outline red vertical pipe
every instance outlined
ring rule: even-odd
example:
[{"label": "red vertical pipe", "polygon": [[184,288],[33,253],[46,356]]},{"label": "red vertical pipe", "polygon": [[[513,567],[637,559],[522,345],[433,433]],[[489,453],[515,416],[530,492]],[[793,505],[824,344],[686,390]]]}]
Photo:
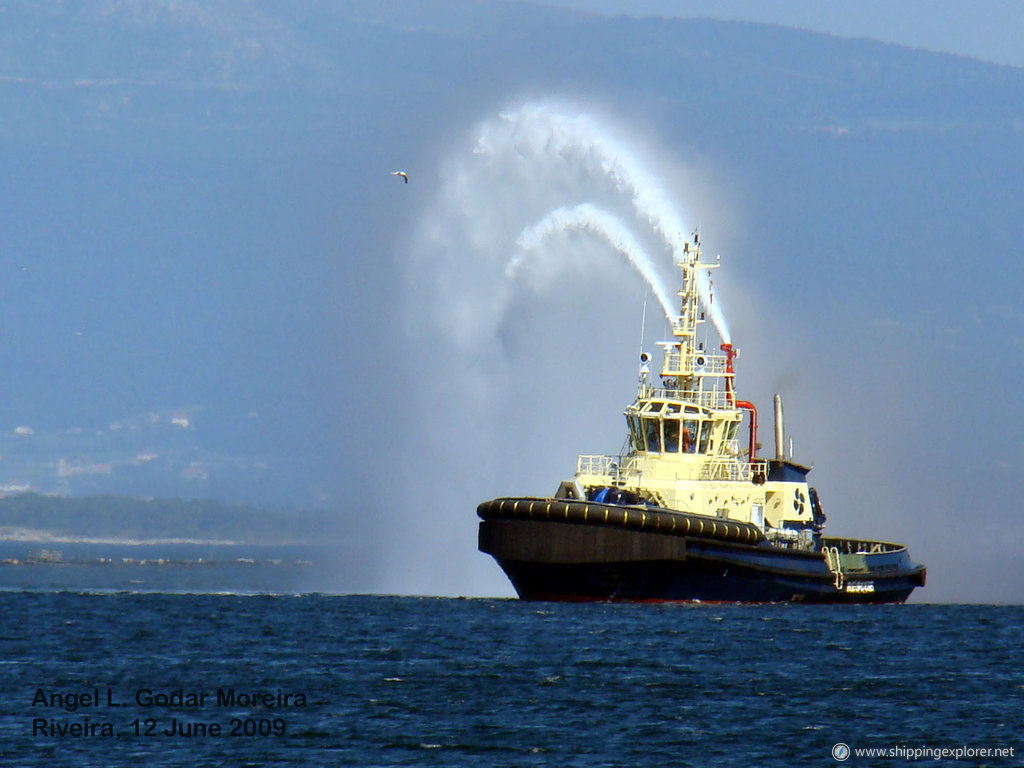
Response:
[{"label": "red vertical pipe", "polygon": [[753,403],[746,401],[736,401],[736,407],[748,410],[751,418],[750,425],[750,436],[748,460],[753,461],[756,457],[757,435],[757,410]]},{"label": "red vertical pipe", "polygon": [[720,347],[726,354],[726,388],[728,399],[734,402],[734,394],[732,385],[732,381],[734,372],[733,362],[736,354],[733,347],[730,343],[723,343]]}]

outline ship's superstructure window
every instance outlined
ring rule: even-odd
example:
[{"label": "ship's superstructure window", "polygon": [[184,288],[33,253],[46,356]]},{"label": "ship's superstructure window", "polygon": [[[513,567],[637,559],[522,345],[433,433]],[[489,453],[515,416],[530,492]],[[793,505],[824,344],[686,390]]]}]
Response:
[{"label": "ship's superstructure window", "polygon": [[680,435],[680,423],[678,418],[667,417],[664,422],[664,451],[674,453],[679,451],[680,443],[679,439]]},{"label": "ship's superstructure window", "polygon": [[698,445],[698,452],[703,454],[708,453],[709,449],[710,441],[712,430],[713,422],[709,420],[706,420],[701,423],[700,434]]},{"label": "ship's superstructure window", "polygon": [[645,451],[643,435],[640,426],[640,421],[638,417],[634,415],[628,415],[627,420],[630,436],[631,445],[635,451]]},{"label": "ship's superstructure window", "polygon": [[642,421],[644,428],[644,435],[646,443],[646,450],[650,452],[656,452],[660,451],[661,440],[660,437],[660,420],[656,417],[645,417]]},{"label": "ship's superstructure window", "polygon": [[697,447],[697,439],[699,432],[699,428],[700,422],[695,419],[687,419],[683,421],[682,444],[682,451],[689,453],[694,453]]},{"label": "ship's superstructure window", "polygon": [[732,422],[727,424],[725,430],[725,445],[733,452],[738,455],[740,451],[737,435],[740,427],[740,422]]}]

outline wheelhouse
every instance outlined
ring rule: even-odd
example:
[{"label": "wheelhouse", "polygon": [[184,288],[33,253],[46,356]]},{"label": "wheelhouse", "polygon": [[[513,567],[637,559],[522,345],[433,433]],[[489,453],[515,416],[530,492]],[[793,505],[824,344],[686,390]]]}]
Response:
[{"label": "wheelhouse", "polygon": [[643,399],[628,408],[626,413],[629,435],[629,445],[632,452],[663,455],[668,454],[717,455],[723,452],[734,454],[738,452],[737,434],[740,428],[740,421],[733,412],[723,413],[666,398]]}]

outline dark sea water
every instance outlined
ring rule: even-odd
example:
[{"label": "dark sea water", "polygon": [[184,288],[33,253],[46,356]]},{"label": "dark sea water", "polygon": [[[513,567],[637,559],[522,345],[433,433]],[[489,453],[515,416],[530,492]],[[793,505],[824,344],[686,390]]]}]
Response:
[{"label": "dark sea water", "polygon": [[[294,596],[7,590],[0,593],[0,765],[160,765],[486,766],[865,765],[1024,765],[1024,609],[1017,607],[915,605],[874,607],[581,604],[524,603],[508,600],[306,595]],[[1014,756],[910,759],[852,756],[842,764],[831,755],[838,741],[855,748],[930,749],[1013,748]],[[184,726],[195,735],[164,735],[175,719]],[[270,693],[270,702],[245,701],[252,691]],[[71,733],[74,724],[96,735]]]}]

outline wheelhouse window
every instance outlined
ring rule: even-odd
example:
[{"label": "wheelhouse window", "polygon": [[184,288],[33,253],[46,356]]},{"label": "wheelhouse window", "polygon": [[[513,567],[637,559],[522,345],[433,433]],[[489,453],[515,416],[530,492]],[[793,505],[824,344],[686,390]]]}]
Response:
[{"label": "wheelhouse window", "polygon": [[738,456],[740,451],[739,442],[737,439],[740,423],[738,422],[729,423],[726,429],[726,437],[727,445],[731,446],[730,450],[734,450]]},{"label": "wheelhouse window", "polygon": [[699,421],[695,419],[685,419],[683,423],[682,440],[682,451],[688,453],[694,453],[696,450],[699,431]]},{"label": "wheelhouse window", "polygon": [[710,420],[705,420],[701,422],[700,431],[700,435],[698,443],[698,452],[704,454],[708,453],[711,441],[712,428],[713,422]]},{"label": "wheelhouse window", "polygon": [[646,417],[642,419],[646,448],[647,452],[657,452],[661,450],[660,420],[657,418]]},{"label": "wheelhouse window", "polygon": [[664,431],[664,451],[674,453],[679,452],[680,446],[680,421],[676,418],[665,418],[663,425]]},{"label": "wheelhouse window", "polygon": [[628,415],[627,420],[629,431],[631,444],[634,451],[645,451],[645,446],[643,433],[641,429],[640,420],[636,415]]}]

